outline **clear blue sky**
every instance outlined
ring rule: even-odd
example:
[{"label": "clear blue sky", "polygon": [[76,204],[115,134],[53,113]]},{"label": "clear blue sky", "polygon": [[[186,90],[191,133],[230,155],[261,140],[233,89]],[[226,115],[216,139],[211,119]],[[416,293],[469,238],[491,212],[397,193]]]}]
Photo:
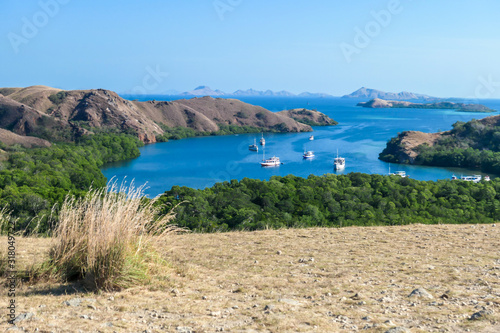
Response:
[{"label": "clear blue sky", "polygon": [[[362,86],[396,92],[404,90],[444,97],[479,97],[500,98],[500,0],[463,1],[373,0],[348,1],[326,0],[272,0],[196,0],[184,1],[156,0],[142,1],[120,0],[95,1],[61,0],[2,0],[0,16],[0,86],[25,86],[41,84],[67,89],[107,88],[124,94],[140,87],[150,93],[160,93],[173,89],[185,91],[202,84],[229,92],[239,89],[262,89],[321,92],[340,95],[352,92]],[[371,13],[382,11],[391,15],[378,23]],[[148,69],[163,72],[156,80],[148,75]],[[59,8],[44,8],[40,3],[57,3]],[[356,39],[358,29],[372,36]],[[35,25],[36,31],[28,29],[31,24]]]}]

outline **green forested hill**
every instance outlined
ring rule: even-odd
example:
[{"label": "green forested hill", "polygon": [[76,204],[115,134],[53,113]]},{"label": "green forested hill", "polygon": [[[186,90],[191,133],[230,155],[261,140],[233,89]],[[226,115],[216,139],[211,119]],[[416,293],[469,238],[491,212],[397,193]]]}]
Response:
[{"label": "green forested hill", "polygon": [[[40,232],[46,231],[56,219],[57,213],[57,204],[61,204],[68,193],[82,195],[91,187],[102,187],[106,185],[106,180],[99,168],[105,163],[138,157],[139,153],[138,147],[143,144],[138,139],[130,135],[122,134],[97,134],[80,138],[76,143],[68,143],[54,144],[50,147],[42,148],[24,148],[18,145],[4,147],[4,160],[0,162],[0,206],[5,208],[15,218],[19,218],[17,225],[17,230],[32,229],[40,222]],[[55,204],[55,210],[51,217],[51,211]],[[36,215],[40,218],[32,220]]]},{"label": "green forested hill", "polygon": [[[270,181],[246,179],[215,184],[212,188],[198,190],[175,186],[164,194],[160,201],[175,204],[186,201],[178,207],[176,223],[184,227],[199,231],[251,230],[267,228],[329,226],[333,227],[355,225],[394,225],[416,223],[432,224],[437,223],[488,223],[500,219],[500,182],[496,181],[475,184],[468,182],[444,180],[436,182],[415,180],[393,176],[372,175],[357,173],[345,175],[310,176],[306,179],[290,175],[285,177],[272,177]],[[172,206],[167,205],[165,212]]]},{"label": "green forested hill", "polygon": [[[413,134],[409,132],[403,132],[396,138],[391,139],[386,148],[380,155],[380,159],[389,162],[399,163],[401,161],[414,164],[450,167],[461,167],[475,169],[491,173],[500,174],[500,116],[493,116],[478,120],[474,120],[467,122],[458,122],[454,124],[451,131],[441,133],[436,141],[434,138],[432,143],[425,142],[409,150],[405,143],[405,138]],[[413,152],[415,158],[404,158]]]}]

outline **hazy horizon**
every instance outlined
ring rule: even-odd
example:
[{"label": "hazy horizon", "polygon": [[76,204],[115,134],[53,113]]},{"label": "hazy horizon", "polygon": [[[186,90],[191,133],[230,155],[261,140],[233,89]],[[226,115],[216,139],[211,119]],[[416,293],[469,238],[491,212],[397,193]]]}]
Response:
[{"label": "hazy horizon", "polygon": [[189,3],[153,0],[146,3],[132,1],[80,2],[69,0],[7,1],[3,4],[0,28],[1,68],[0,87],[22,87],[41,84],[68,90],[75,89],[105,88],[124,94],[161,94],[173,90],[183,92],[204,85],[230,93],[242,89],[321,93],[342,96],[364,87],[395,93],[405,91],[440,97],[475,98],[500,98],[500,69],[497,58],[500,48],[497,32],[500,26],[495,14],[500,12],[500,3],[490,0],[468,3],[459,3],[449,0],[433,4],[407,0],[368,0],[351,3],[317,0],[293,3],[278,0],[274,2],[234,0],[196,0]]}]

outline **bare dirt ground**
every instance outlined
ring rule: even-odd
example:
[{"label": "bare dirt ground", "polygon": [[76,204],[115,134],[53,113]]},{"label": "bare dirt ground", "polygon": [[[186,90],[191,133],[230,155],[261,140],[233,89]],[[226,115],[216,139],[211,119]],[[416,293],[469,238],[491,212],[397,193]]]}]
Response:
[{"label": "bare dirt ground", "polygon": [[421,145],[425,143],[432,147],[435,143],[441,136],[443,132],[437,133],[425,133],[417,131],[407,131],[405,137],[401,140],[401,144],[404,145],[404,151],[406,155],[413,159],[418,155],[414,150],[416,148]]},{"label": "bare dirt ground", "polygon": [[[6,290],[1,291],[0,303],[1,313],[0,329],[22,330],[31,332],[318,332],[500,332],[500,225],[412,225],[408,226],[329,229],[305,229],[213,234],[189,234],[173,236],[162,249],[171,266],[162,284],[136,288],[112,293],[88,293],[77,284],[41,284],[20,286],[16,295],[17,315],[21,315],[15,327],[8,325],[6,317]],[[19,266],[43,260],[50,246],[50,239],[17,239]],[[3,247],[7,239],[0,238]],[[420,288],[414,297],[409,295]]]}]

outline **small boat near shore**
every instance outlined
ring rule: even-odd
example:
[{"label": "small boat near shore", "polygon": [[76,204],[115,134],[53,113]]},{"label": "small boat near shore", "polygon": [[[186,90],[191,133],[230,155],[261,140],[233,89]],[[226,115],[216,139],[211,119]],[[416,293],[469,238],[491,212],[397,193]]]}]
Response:
[{"label": "small boat near shore", "polygon": [[389,175],[399,176],[403,178],[406,178],[407,176],[405,171],[396,171],[393,173],[389,173]]},{"label": "small boat near shore", "polygon": [[392,173],[391,174],[390,166],[389,169],[389,173],[387,174],[395,176],[401,176],[399,177],[404,178],[408,177],[410,176],[406,175],[406,172],[404,171],[396,171]]},{"label": "small boat near shore", "polygon": [[491,180],[489,176],[487,175],[484,176],[484,178],[480,175],[464,176],[459,177],[461,178],[456,177],[458,176],[452,175],[451,180],[457,180],[468,181],[476,183],[478,183],[483,180],[484,181],[489,181]]},{"label": "small boat near shore", "polygon": [[480,175],[474,175],[470,176],[463,176],[462,175],[461,180],[466,181],[470,181],[474,183],[477,183],[481,181],[482,180],[482,176]]},{"label": "small boat near shore", "polygon": [[341,157],[339,157],[338,153],[338,149],[337,151],[337,156],[334,160],[334,169],[338,171],[340,171],[345,169],[345,158]]},{"label": "small boat near shore", "polygon": [[310,141],[313,141],[314,140],[314,136],[312,134],[309,138]]}]

